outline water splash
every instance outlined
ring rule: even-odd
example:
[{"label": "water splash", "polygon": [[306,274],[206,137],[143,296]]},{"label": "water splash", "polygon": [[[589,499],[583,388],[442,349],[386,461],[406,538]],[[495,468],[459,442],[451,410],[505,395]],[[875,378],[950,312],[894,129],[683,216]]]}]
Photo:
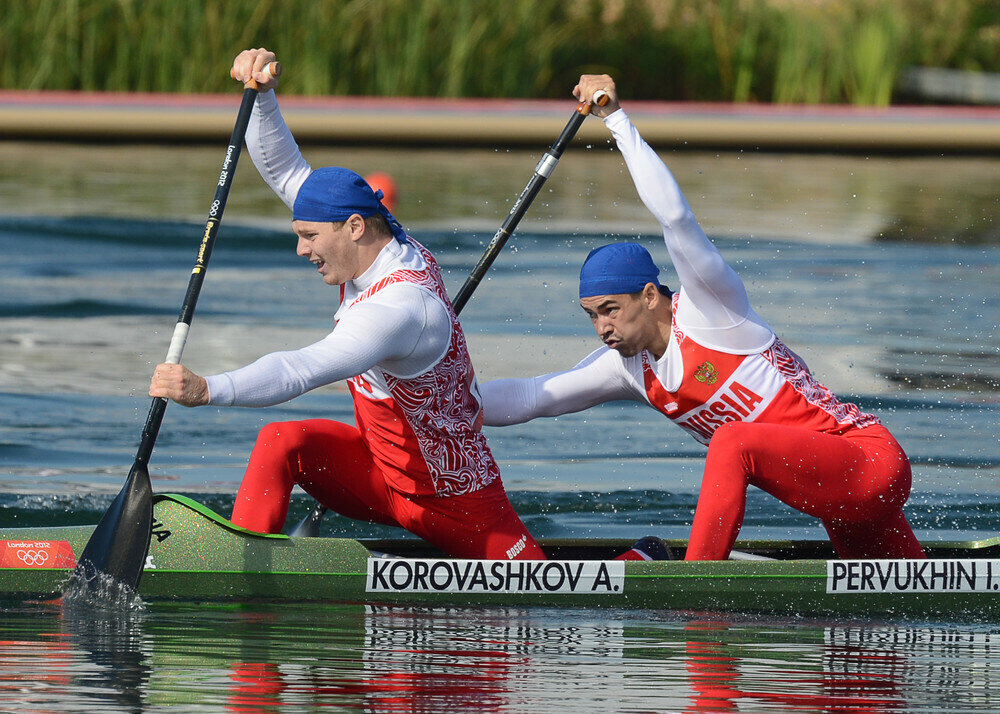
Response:
[{"label": "water splash", "polygon": [[106,573],[98,572],[89,578],[83,568],[76,568],[64,586],[62,600],[64,612],[78,614],[97,612],[116,613],[126,616],[146,612],[146,605],[136,591]]}]

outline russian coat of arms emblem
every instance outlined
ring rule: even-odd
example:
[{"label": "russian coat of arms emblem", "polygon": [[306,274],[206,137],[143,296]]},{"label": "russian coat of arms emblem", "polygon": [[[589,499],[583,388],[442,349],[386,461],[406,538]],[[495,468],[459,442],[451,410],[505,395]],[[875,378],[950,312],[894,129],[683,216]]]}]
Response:
[{"label": "russian coat of arms emblem", "polygon": [[710,385],[714,384],[718,381],[719,375],[717,370],[711,362],[705,361],[697,367],[694,373],[694,376],[696,380],[702,383]]}]

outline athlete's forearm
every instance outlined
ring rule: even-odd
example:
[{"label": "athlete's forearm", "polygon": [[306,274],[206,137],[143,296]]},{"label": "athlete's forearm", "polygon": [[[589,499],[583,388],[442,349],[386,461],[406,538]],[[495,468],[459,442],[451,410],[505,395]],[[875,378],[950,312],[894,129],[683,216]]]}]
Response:
[{"label": "athlete's forearm", "polygon": [[679,185],[668,168],[641,136],[624,110],[620,110],[605,118],[605,124],[612,134],[625,160],[640,197],[642,201],[661,225],[672,230],[691,230],[682,223],[698,225]]},{"label": "athlete's forearm", "polygon": [[527,422],[541,415],[536,413],[532,379],[501,379],[478,384],[482,402],[485,426],[505,426]]},{"label": "athlete's forearm", "polygon": [[607,401],[638,398],[628,387],[617,367],[617,356],[604,347],[591,354],[571,370],[524,379],[500,379],[480,384],[484,410],[484,423],[489,426],[501,426],[522,423],[541,417],[552,417],[584,410]]},{"label": "athlete's forearm", "polygon": [[318,387],[353,376],[343,363],[332,363],[318,350],[305,348],[301,350],[271,353],[244,367],[228,372],[206,377],[209,393],[209,404],[218,406],[266,407],[285,402]]},{"label": "athlete's forearm", "polygon": [[288,207],[292,208],[299,189],[311,172],[311,168],[302,155],[280,112],[274,91],[259,94],[245,137],[248,152],[262,177]]},{"label": "athlete's forearm", "polygon": [[[207,377],[210,405],[261,407],[282,403],[318,387],[362,374],[376,366],[404,376],[423,372],[440,358],[450,338],[450,319],[426,320],[425,291],[398,285],[395,290],[389,288],[348,312],[327,337],[309,346],[296,350],[271,353],[240,369]],[[418,296],[407,301],[398,297],[408,289]]]},{"label": "athlete's forearm", "polygon": [[702,311],[717,312],[723,323],[739,321],[746,316],[749,306],[744,286],[737,274],[727,265],[719,252],[700,227],[675,178],[660,158],[643,139],[624,111],[618,111],[605,120],[623,155],[641,200],[662,226],[666,246],[681,284],[694,304]]}]

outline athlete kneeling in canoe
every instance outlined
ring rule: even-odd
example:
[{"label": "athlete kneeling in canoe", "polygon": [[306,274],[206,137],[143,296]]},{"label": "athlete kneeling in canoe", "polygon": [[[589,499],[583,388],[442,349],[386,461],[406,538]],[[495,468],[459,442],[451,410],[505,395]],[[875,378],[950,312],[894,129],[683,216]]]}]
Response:
[{"label": "athlete kneeling in canoe", "polygon": [[622,153],[642,201],[662,225],[666,246],[681,284],[676,294],[658,283],[659,272],[647,250],[636,243],[613,243],[591,251],[581,270],[579,300],[605,345],[568,371],[527,379],[502,379],[481,384],[486,425],[504,425],[573,412],[614,400],[635,400],[655,408],[709,447],[686,560],[727,559],[744,518],[747,486],[753,485],[822,521],[840,558],[924,558],[923,552],[902,511],[912,483],[908,457],[878,418],[844,402],[816,381],[803,361],[783,344],[751,307],[743,284],[699,226],[672,174],[639,134],[619,104],[611,77],[586,75],[573,90],[578,99],[591,101],[598,90],[607,91],[611,101],[591,110],[605,121]]},{"label": "athlete kneeling in canoe", "polygon": [[272,91],[278,80],[261,71],[275,56],[264,49],[243,51],[235,60],[231,75],[240,82],[255,78],[261,89],[246,137],[248,150],[262,176],[293,212],[293,229],[298,238],[297,253],[313,263],[326,285],[340,286],[341,301],[331,334],[318,342],[298,350],[272,353],[241,369],[203,378],[180,365],[159,364],[152,379],[149,395],[168,398],[187,406],[205,405],[262,407],[282,403],[315,388],[346,379],[353,396],[357,426],[321,419],[268,424],[259,434],[235,502],[231,521],[254,531],[277,532],[284,526],[291,491],[296,483],[325,506],[350,518],[402,527],[456,557],[500,559],[545,559],[544,554],[510,505],[496,464],[482,432],[482,410],[465,338],[445,289],[439,268],[430,252],[410,238],[361,176],[344,168],[310,169],[282,118]]}]

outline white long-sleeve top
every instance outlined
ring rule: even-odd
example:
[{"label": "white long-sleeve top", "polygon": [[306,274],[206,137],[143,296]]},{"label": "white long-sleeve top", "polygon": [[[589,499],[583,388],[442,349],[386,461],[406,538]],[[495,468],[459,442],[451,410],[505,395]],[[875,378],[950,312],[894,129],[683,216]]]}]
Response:
[{"label": "white long-sleeve top", "polygon": [[[776,339],[772,330],[752,309],[743,283],[702,230],[671,172],[642,138],[623,109],[604,119],[628,166],[640,198],[661,225],[665,244],[680,282],[679,308],[673,316],[675,327],[707,347],[733,354],[750,354],[764,350]],[[672,335],[664,355],[657,361],[648,352],[627,358],[603,345],[570,370],[526,379],[498,379],[480,384],[486,425],[504,425],[524,422],[537,417],[552,416],[583,410],[607,401],[620,400],[648,401],[642,380],[642,359],[648,360],[659,382],[672,393],[680,388],[684,367],[676,337]]]},{"label": "white long-sleeve top", "polygon": [[[443,357],[449,346],[452,322],[444,303],[429,291],[410,282],[392,283],[352,307],[356,298],[391,273],[402,269],[425,270],[427,266],[416,246],[393,240],[382,250],[373,264],[359,277],[344,284],[341,305],[334,316],[335,328],[323,339],[302,349],[270,353],[244,368],[206,377],[212,405],[263,407],[287,401],[317,387],[362,374],[376,366],[391,375],[407,379],[427,371]],[[280,113],[273,91],[259,94],[246,134],[247,151],[267,184],[291,209],[301,185],[311,172]]]},{"label": "white long-sleeve top", "polygon": [[247,150],[263,179],[291,210],[300,187],[312,172],[312,168],[302,155],[280,112],[274,90],[258,94],[245,136]]}]

